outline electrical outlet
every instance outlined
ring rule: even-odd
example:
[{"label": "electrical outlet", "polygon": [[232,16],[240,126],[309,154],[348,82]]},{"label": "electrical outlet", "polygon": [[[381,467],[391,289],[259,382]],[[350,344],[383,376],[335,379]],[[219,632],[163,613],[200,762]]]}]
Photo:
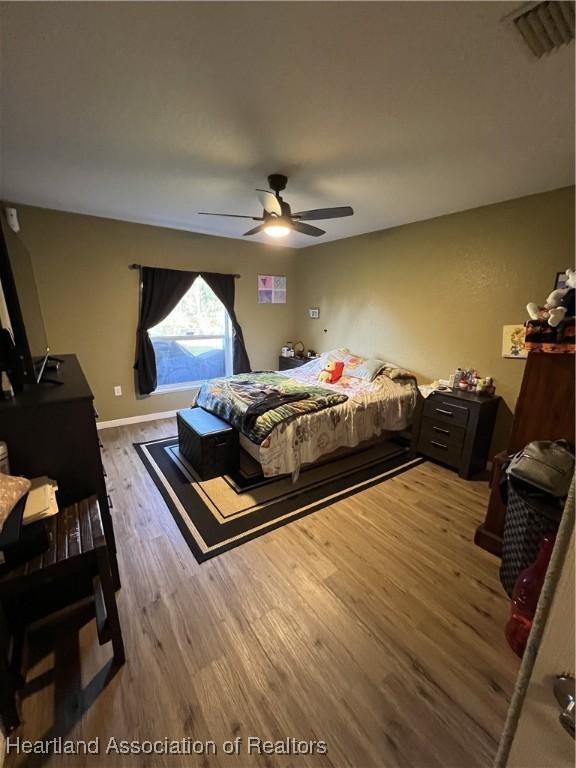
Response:
[{"label": "electrical outlet", "polygon": [[114,395],[117,396],[122,396],[122,387],[119,385],[115,386],[114,387]]}]

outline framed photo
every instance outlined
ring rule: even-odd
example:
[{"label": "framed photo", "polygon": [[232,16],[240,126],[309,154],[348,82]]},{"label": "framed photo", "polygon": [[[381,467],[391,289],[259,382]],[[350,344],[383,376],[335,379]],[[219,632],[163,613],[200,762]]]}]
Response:
[{"label": "framed photo", "polygon": [[524,325],[503,325],[502,350],[502,357],[507,358],[525,359],[528,355],[528,351],[525,346],[525,329]]},{"label": "framed photo", "polygon": [[567,277],[565,270],[564,272],[560,272],[556,273],[556,278],[554,288],[554,290],[560,289],[564,289],[568,286],[566,285]]},{"label": "framed photo", "polygon": [[257,286],[258,294],[258,303],[265,304],[286,304],[286,284],[287,280],[286,276],[262,275],[258,275],[258,282]]}]

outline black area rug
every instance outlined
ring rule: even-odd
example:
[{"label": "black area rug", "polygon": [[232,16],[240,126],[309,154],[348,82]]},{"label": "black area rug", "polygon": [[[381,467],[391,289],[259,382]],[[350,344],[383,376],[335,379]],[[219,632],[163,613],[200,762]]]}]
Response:
[{"label": "black area rug", "polygon": [[179,454],[177,437],[136,444],[135,448],[158,488],[196,559],[201,562],[276,528],[393,477],[421,463],[422,459],[409,459],[406,446],[389,441],[345,457],[303,470],[297,482],[293,483],[290,477],[264,479],[257,463],[245,452],[241,452],[240,468],[236,474],[205,481],[200,480],[188,462]]}]

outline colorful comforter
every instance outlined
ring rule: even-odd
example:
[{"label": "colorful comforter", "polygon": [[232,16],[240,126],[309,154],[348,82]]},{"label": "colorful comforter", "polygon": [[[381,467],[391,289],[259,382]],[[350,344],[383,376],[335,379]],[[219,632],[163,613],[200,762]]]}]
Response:
[{"label": "colorful comforter", "polygon": [[[248,437],[254,443],[261,444],[277,426],[297,417],[314,413],[343,403],[349,398],[346,394],[309,383],[299,382],[276,373],[268,372],[241,374],[229,378],[213,379],[204,383],[199,392],[196,404],[222,418]],[[268,399],[282,403],[276,407],[266,410],[255,418],[247,418],[253,410]]]},{"label": "colorful comforter", "polygon": [[[372,383],[355,377],[343,377],[337,384],[327,385],[332,391],[347,395],[348,400],[334,407],[285,422],[274,429],[260,445],[254,446],[241,434],[240,445],[260,463],[265,477],[291,474],[295,480],[302,466],[311,464],[336,450],[343,448],[354,448],[365,441],[406,429],[410,423],[418,395],[416,382],[412,373],[388,364]],[[322,360],[315,360],[298,368],[283,373],[294,382],[303,385],[316,383],[319,370],[324,366]]]}]

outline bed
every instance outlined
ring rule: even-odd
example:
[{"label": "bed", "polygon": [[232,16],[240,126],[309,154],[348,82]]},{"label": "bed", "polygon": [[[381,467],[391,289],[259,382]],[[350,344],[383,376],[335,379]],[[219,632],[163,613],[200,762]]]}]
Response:
[{"label": "bed", "polygon": [[[344,375],[336,384],[319,384],[318,375],[329,359],[358,360],[364,359],[351,356],[348,350],[333,350],[297,368],[286,371],[247,374],[205,382],[198,395],[196,404],[222,417],[239,430],[241,447],[260,464],[265,477],[289,474],[296,479],[302,466],[317,462],[340,449],[352,449],[388,435],[405,430],[410,424],[418,393],[416,379],[410,372],[388,363],[383,363],[380,372],[371,380],[355,375]],[[321,401],[318,408],[309,398],[284,407],[283,417],[279,417],[276,410],[256,418],[254,430],[243,429],[230,410],[226,395],[232,390],[241,390],[246,381],[265,386],[273,386],[287,392],[306,391]],[[347,368],[344,373],[361,373]],[[277,417],[277,424],[270,420],[271,415]],[[237,410],[245,409],[245,402]]]}]

